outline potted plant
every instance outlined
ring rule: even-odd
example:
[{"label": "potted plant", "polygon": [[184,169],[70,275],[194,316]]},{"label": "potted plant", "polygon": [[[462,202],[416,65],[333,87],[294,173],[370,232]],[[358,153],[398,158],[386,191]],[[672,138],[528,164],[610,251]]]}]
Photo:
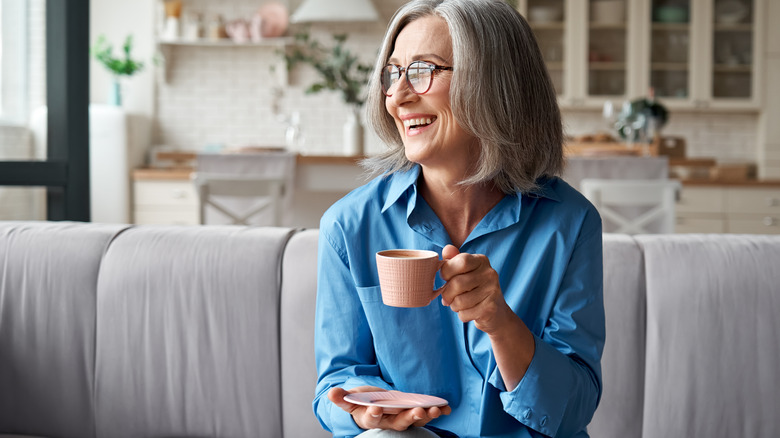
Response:
[{"label": "potted plant", "polygon": [[123,76],[129,77],[142,70],[144,66],[143,62],[133,59],[131,55],[133,41],[131,35],[127,35],[122,48],[123,54],[121,57],[114,57],[112,45],[108,42],[104,35],[100,35],[95,43],[90,50],[91,55],[107,69],[113,76],[112,88],[109,97],[109,103],[117,106],[121,105],[121,88],[119,78]]},{"label": "potted plant", "polygon": [[343,46],[347,38],[347,34],[339,34],[333,35],[334,45],[329,47],[312,38],[307,31],[295,35],[295,45],[283,53],[288,71],[300,64],[310,65],[319,74],[319,80],[308,86],[305,91],[308,95],[326,90],[341,92],[342,100],[352,109],[348,113],[348,119],[344,127],[345,145],[345,154],[350,155],[359,155],[363,153],[363,127],[359,117],[361,108],[365,101],[364,89],[372,69],[369,65],[362,63],[356,55]]}]

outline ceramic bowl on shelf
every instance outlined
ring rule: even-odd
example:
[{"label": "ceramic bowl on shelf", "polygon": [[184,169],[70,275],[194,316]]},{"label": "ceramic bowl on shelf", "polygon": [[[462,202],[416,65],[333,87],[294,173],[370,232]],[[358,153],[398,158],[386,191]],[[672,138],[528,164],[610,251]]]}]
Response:
[{"label": "ceramic bowl on shelf", "polygon": [[717,4],[715,12],[715,18],[717,23],[724,24],[735,24],[743,22],[748,15],[748,8],[741,1],[728,1]]},{"label": "ceramic bowl on shelf", "polygon": [[287,30],[289,23],[289,16],[288,11],[285,5],[279,2],[272,2],[264,4],[258,11],[257,14],[261,19],[262,38],[273,38],[282,36]]},{"label": "ceramic bowl on shelf", "polygon": [[551,5],[539,5],[530,8],[529,13],[530,22],[541,23],[548,23],[557,22],[562,19],[562,12],[561,8]]},{"label": "ceramic bowl on shelf", "polygon": [[688,21],[688,11],[686,8],[679,6],[658,6],[653,11],[653,21],[661,23],[684,23]]},{"label": "ceramic bowl on shelf", "polygon": [[625,0],[594,0],[591,4],[590,8],[591,22],[598,24],[620,24],[625,22]]}]

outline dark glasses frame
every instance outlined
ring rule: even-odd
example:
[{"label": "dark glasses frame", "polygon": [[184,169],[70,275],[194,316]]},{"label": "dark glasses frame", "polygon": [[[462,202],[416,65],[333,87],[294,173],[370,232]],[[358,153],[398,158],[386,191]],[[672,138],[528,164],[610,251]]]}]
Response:
[{"label": "dark glasses frame", "polygon": [[[416,94],[420,95],[428,92],[434,80],[436,71],[454,71],[453,67],[442,66],[426,61],[417,60],[412,62],[405,68],[395,64],[388,64],[383,67],[381,71],[380,84],[384,95],[388,97],[393,95],[387,91],[400,81],[400,75],[404,76],[410,90]],[[416,90],[412,84],[407,74],[407,71],[414,66],[419,69],[421,65],[430,72],[430,79],[425,90],[421,91]],[[384,78],[390,67],[394,67],[398,70],[399,78],[395,81],[388,85],[385,82]]]}]

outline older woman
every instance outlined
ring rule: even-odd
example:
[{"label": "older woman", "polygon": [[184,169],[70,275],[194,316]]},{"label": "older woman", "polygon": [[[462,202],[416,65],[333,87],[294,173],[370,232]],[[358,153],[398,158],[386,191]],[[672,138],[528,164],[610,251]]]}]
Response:
[{"label": "older woman", "polygon": [[[500,0],[415,0],[403,6],[390,22],[369,88],[368,107],[369,122],[390,149],[366,164],[382,175],[338,201],[321,220],[315,345],[319,378],[313,408],[322,425],[336,436],[354,436],[372,428],[401,432],[402,436],[519,437],[544,436],[583,436],[601,395],[600,359],[604,340],[602,281],[601,222],[597,212],[579,193],[557,177],[562,168],[562,126],[555,94],[531,30],[519,13]],[[391,247],[440,251],[444,262],[436,281],[442,297],[421,308],[395,308],[382,304],[374,253]],[[353,392],[393,390],[437,396],[448,400],[449,406],[407,409],[387,414],[381,407],[353,404],[344,398]]]}]

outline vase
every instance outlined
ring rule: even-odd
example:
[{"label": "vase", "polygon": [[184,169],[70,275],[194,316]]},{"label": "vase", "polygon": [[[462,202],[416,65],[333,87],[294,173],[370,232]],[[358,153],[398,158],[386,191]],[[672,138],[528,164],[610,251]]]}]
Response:
[{"label": "vase", "polygon": [[108,105],[120,106],[122,105],[121,84],[118,78],[113,78],[109,91],[108,100]]},{"label": "vase", "polygon": [[347,113],[347,120],[343,128],[344,140],[344,153],[348,156],[359,156],[364,154],[364,128],[360,119],[360,107],[353,105]]}]

